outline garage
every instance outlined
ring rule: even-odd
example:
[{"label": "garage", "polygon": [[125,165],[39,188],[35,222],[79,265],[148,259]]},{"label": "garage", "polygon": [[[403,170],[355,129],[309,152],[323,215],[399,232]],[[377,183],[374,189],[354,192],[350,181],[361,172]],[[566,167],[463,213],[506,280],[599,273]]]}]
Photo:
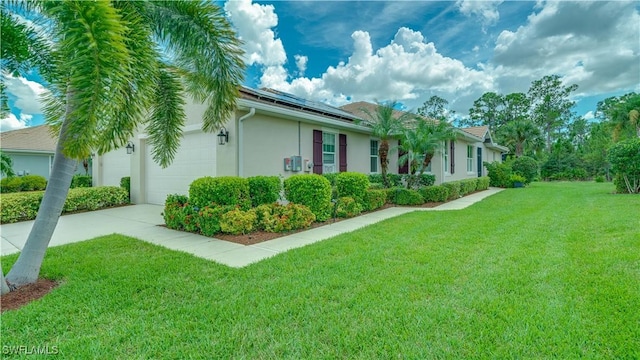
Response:
[{"label": "garage", "polygon": [[183,134],[180,147],[171,165],[164,169],[154,162],[151,154],[152,150],[150,146],[145,146],[146,150],[144,162],[145,166],[145,185],[146,203],[163,205],[168,194],[181,194],[188,195],[189,186],[193,180],[205,176],[216,176],[216,151],[217,141],[216,134],[197,132]]}]

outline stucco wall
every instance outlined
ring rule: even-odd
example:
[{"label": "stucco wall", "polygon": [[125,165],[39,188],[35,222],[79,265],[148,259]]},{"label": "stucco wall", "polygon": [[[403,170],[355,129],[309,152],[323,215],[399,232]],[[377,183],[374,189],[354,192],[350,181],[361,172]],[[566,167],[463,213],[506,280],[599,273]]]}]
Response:
[{"label": "stucco wall", "polygon": [[[9,150],[4,150],[3,153],[9,156],[12,160],[12,167],[17,176],[28,175],[37,175],[45,177],[48,181],[50,173],[50,167],[53,161],[53,155],[49,154],[24,152],[12,152]],[[81,175],[85,175],[85,170],[81,162],[77,162],[75,173]],[[89,167],[88,175],[92,175],[92,166],[90,162]]]}]

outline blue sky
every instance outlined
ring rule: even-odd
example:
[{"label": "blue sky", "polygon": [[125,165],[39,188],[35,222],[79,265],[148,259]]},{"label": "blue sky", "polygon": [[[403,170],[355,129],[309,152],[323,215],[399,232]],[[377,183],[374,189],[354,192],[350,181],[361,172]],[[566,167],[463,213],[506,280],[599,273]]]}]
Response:
[{"label": "blue sky", "polygon": [[[352,101],[398,100],[408,109],[416,109],[433,94],[448,99],[451,109],[464,116],[474,101],[488,90],[504,94],[527,91],[532,81],[551,74],[561,75],[566,83],[580,86],[574,95],[576,114],[590,118],[598,101],[607,97],[640,90],[640,4],[632,1],[559,2],[501,1],[268,1],[235,0],[220,3],[245,44],[247,71],[245,84],[252,87],[271,87],[303,97],[339,105]],[[37,95],[42,89],[39,78],[33,74],[26,79],[10,78],[6,80],[13,112],[12,118],[2,120],[2,130],[42,123]]]}]

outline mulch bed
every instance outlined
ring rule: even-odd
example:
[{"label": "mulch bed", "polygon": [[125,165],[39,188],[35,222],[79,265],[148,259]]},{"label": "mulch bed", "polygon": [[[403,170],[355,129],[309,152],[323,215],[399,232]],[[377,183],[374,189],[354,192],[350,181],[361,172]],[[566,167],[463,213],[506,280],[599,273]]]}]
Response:
[{"label": "mulch bed", "polygon": [[39,299],[49,293],[49,292],[60,284],[56,281],[47,279],[40,279],[36,282],[22,286],[4,295],[0,296],[0,312],[17,309],[35,300]]}]

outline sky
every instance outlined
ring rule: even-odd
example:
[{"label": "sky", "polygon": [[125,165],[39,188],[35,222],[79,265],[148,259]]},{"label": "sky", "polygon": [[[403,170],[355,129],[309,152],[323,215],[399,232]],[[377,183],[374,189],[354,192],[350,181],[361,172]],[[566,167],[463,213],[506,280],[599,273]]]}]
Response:
[{"label": "sky", "polygon": [[[416,110],[431,96],[436,95],[448,100],[450,109],[465,117],[474,101],[488,91],[500,93],[527,92],[532,82],[546,75],[560,75],[565,85],[578,84],[578,89],[571,97],[577,104],[574,110],[577,115],[592,119],[598,101],[633,91],[640,92],[640,3],[635,1],[391,1],[268,1],[234,0],[220,3],[244,44],[247,69],[244,85],[255,88],[269,87],[336,106],[355,101],[399,101],[406,110]],[[24,78],[5,77],[12,114],[0,122],[1,131],[43,123],[38,95],[46,91],[36,74],[29,74]]]}]

